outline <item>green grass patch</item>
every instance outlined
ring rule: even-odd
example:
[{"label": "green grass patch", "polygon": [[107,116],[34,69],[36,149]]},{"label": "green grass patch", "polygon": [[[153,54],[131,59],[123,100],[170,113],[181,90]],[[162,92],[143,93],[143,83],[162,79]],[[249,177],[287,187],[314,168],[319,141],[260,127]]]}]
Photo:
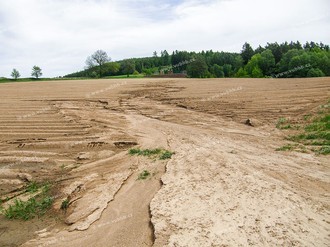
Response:
[{"label": "green grass patch", "polygon": [[290,151],[294,149],[297,145],[298,144],[291,145],[293,144],[288,144],[286,145],[285,145],[281,147],[276,149],[276,151]]},{"label": "green grass patch", "polygon": [[311,114],[307,114],[305,115],[304,116],[304,120],[306,121],[310,119],[312,115]]},{"label": "green grass patch", "polygon": [[31,198],[27,201],[23,201],[19,199],[15,199],[14,204],[9,206],[7,209],[3,210],[3,213],[7,219],[17,219],[28,220],[33,218],[37,216],[41,216],[45,214],[47,210],[51,207],[52,204],[54,199],[50,196],[46,195],[48,196],[43,196],[39,198],[34,198],[36,197]]},{"label": "green grass patch", "polygon": [[35,193],[40,189],[42,189],[42,193],[47,193],[49,191],[50,187],[50,186],[49,182],[43,183],[39,183],[35,181],[30,181],[32,182],[29,182],[25,190],[27,192],[31,193]]},{"label": "green grass patch", "polygon": [[295,135],[288,137],[287,139],[291,141],[302,142],[312,140],[316,140],[324,142],[325,141],[330,141],[330,131],[316,131],[318,132],[307,133]]},{"label": "green grass patch", "polygon": [[315,132],[326,131],[330,130],[330,114],[324,116],[315,118],[312,123],[311,123],[306,126],[305,127],[305,131],[310,132]]},{"label": "green grass patch", "polygon": [[0,77],[0,83],[5,83],[9,81],[9,79],[2,77]]},{"label": "green grass patch", "polygon": [[145,156],[151,158],[159,159],[162,160],[171,159],[171,158],[174,153],[170,151],[158,148],[156,149],[145,149],[133,148],[129,150],[129,154],[132,155]]},{"label": "green grass patch", "polygon": [[6,218],[11,219],[15,219],[28,220],[38,216],[38,217],[44,215],[51,206],[54,200],[50,193],[51,186],[48,182],[46,183],[38,183],[34,181],[29,183],[25,189],[25,192],[30,193],[35,193],[39,191],[38,195],[32,197],[26,201],[22,201],[21,199],[15,199],[13,204],[9,205],[8,209],[1,208],[1,212]]},{"label": "green grass patch", "polygon": [[330,154],[330,146],[323,146],[317,150],[315,151],[319,154],[326,155]]},{"label": "green grass patch", "polygon": [[[304,116],[304,122],[301,127],[301,131],[293,135],[286,137],[286,139],[295,142],[305,145],[306,147],[310,147],[311,150],[318,154],[326,155],[329,154],[330,138],[330,107],[329,100],[328,104],[321,106],[322,112],[317,112],[319,113],[313,115],[309,114]],[[286,119],[282,118],[277,121],[276,127],[280,129],[285,129],[286,125],[290,125]]]},{"label": "green grass patch", "polygon": [[307,150],[305,146],[301,144],[296,143],[294,144],[287,144],[283,146],[276,149],[274,150],[277,151],[294,151],[292,150],[304,153],[306,153]]},{"label": "green grass patch", "polygon": [[171,159],[171,158],[174,153],[175,152],[167,151],[169,150],[164,150],[164,153],[163,151],[159,158],[161,159],[159,160],[162,160]]},{"label": "green grass patch", "polygon": [[149,156],[158,155],[162,152],[162,149],[146,149],[142,150],[137,148],[134,148],[129,150],[129,154],[134,155],[148,156],[149,158]]},{"label": "green grass patch", "polygon": [[148,170],[144,170],[139,174],[138,179],[139,180],[145,180],[146,179],[151,175],[149,171]]},{"label": "green grass patch", "polygon": [[326,140],[314,140],[310,142],[309,145],[316,146],[330,146],[330,141]]},{"label": "green grass patch", "polygon": [[288,125],[284,125],[277,128],[281,129],[291,129],[292,128],[291,124],[286,124]]},{"label": "green grass patch", "polygon": [[276,128],[283,130],[286,129],[296,129],[296,130],[300,129],[300,126],[298,125],[291,124],[288,119],[281,117],[283,118],[279,118],[276,124]]}]

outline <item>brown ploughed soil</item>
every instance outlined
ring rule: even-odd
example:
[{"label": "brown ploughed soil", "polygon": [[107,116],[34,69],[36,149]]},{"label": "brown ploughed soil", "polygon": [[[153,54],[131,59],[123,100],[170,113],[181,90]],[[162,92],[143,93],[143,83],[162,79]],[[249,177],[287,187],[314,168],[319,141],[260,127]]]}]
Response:
[{"label": "brown ploughed soil", "polygon": [[[296,79],[154,79],[59,81],[0,84],[0,198],[6,201],[2,206],[6,208],[17,198],[25,198],[30,195],[24,191],[28,183],[32,181],[51,183],[54,205],[45,215],[27,221],[7,219],[0,214],[0,246],[190,246],[330,246],[330,162],[328,157],[310,152],[274,151],[289,142],[284,139],[294,130],[280,130],[275,127],[279,118],[298,119],[308,114],[317,112],[320,106],[326,104],[330,97],[330,78]],[[132,156],[127,152],[133,147],[144,149],[162,148],[175,152],[171,159],[162,160],[140,156]],[[151,174],[144,180],[138,179],[139,174],[146,169]],[[69,203],[67,210],[60,210],[62,202],[67,199]]]}]

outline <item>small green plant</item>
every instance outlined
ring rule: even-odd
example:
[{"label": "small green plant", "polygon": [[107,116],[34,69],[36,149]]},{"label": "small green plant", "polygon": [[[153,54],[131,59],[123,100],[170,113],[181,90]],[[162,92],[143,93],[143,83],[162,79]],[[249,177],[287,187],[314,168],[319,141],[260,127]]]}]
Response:
[{"label": "small green plant", "polygon": [[62,173],[64,173],[66,168],[66,167],[63,163],[60,167]]},{"label": "small green plant", "polygon": [[276,128],[280,129],[282,125],[286,123],[287,122],[286,118],[281,117],[281,118],[278,119],[276,126]]},{"label": "small green plant", "polygon": [[307,114],[305,115],[304,116],[304,120],[306,121],[310,119],[312,115],[311,114]]},{"label": "small green plant", "polygon": [[141,172],[138,177],[138,180],[145,180],[149,175],[150,177],[150,172],[147,170],[145,170]]},{"label": "small green plant", "polygon": [[167,150],[156,148],[158,149],[146,149],[142,150],[138,148],[133,148],[129,150],[129,154],[132,155],[145,156],[151,158],[157,158],[161,160],[170,159],[174,153],[175,152],[172,152]]},{"label": "small green plant", "polygon": [[42,189],[42,193],[45,194],[46,194],[50,191],[51,185],[49,182],[47,182],[43,185]]},{"label": "small green plant", "polygon": [[278,128],[283,129],[292,129],[292,125],[290,124],[288,124],[286,125],[281,126]]},{"label": "small green plant", "polygon": [[63,200],[61,204],[61,209],[66,211],[69,206],[69,204],[70,202],[68,198],[64,200]]},{"label": "small green plant", "polygon": [[171,158],[174,153],[175,152],[173,152],[166,150],[161,154],[160,159],[161,160],[171,159]]},{"label": "small green plant", "polygon": [[30,181],[26,188],[26,192],[33,193],[37,192],[40,187],[40,186],[36,181],[32,181],[31,183]]},{"label": "small green plant", "polygon": [[39,210],[38,215],[43,215],[51,206],[54,200],[54,198],[50,196],[46,196],[42,198],[41,199],[38,203],[39,203],[38,210]]}]

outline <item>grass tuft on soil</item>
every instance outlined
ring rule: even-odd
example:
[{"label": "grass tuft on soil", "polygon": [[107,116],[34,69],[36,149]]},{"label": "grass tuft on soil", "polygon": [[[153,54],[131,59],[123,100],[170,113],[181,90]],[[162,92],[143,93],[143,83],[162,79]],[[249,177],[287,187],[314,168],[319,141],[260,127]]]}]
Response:
[{"label": "grass tuft on soil", "polygon": [[276,149],[276,151],[289,151],[293,150],[296,146],[297,145],[288,144],[286,145],[285,145],[281,147]]},{"label": "grass tuft on soil", "polygon": [[276,128],[283,130],[284,129],[298,129],[296,130],[300,129],[300,126],[295,124],[291,124],[288,119],[284,118],[281,118],[277,121]]},{"label": "grass tuft on soil", "polygon": [[305,146],[301,144],[295,143],[293,144],[289,144],[283,145],[283,146],[276,149],[275,151],[296,151],[304,153],[306,153],[307,150]]},{"label": "grass tuft on soil", "polygon": [[133,155],[144,156],[161,160],[171,159],[171,158],[174,153],[170,151],[158,148],[156,149],[145,149],[133,148],[129,150],[129,154],[133,156]]},{"label": "grass tuft on soil", "polygon": [[68,198],[64,200],[63,200],[61,204],[61,208],[60,206],[61,210],[67,211],[66,210],[68,209],[70,202]]},{"label": "grass tuft on soil", "polygon": [[324,146],[315,151],[319,154],[327,155],[330,154],[330,146]]},{"label": "grass tuft on soil", "polygon": [[141,172],[138,177],[138,180],[145,180],[146,179],[151,175],[149,171],[147,170],[145,170]]}]

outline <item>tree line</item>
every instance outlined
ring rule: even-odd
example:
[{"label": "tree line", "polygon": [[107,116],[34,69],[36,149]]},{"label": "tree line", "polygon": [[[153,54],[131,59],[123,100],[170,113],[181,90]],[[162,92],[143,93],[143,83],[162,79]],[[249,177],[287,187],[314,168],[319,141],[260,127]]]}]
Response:
[{"label": "tree line", "polygon": [[[244,44],[240,53],[229,52],[207,51],[196,52],[180,51],[173,51],[171,55],[165,50],[160,52],[159,54],[155,51],[151,57],[125,59],[114,63],[104,50],[98,50],[86,59],[86,66],[84,70],[63,76],[67,78],[78,77],[100,78],[109,76],[139,74],[143,74],[147,76],[162,74],[170,74],[181,73],[193,78],[217,78],[230,77],[261,78],[265,77],[282,78],[307,77],[315,77],[330,76],[330,52],[329,45],[324,45],[323,43],[307,42],[303,45],[298,40],[297,42],[269,43],[264,47],[260,46],[255,49],[248,43]],[[31,75],[37,79],[42,76],[42,72],[41,68],[37,66],[33,66]],[[21,76],[17,69],[13,69],[11,74],[12,78],[16,80]]]},{"label": "tree line", "polygon": [[186,73],[189,77],[198,78],[247,77],[256,78],[271,77],[280,78],[311,77],[330,76],[330,56],[329,45],[324,45],[323,43],[307,42],[303,45],[299,41],[295,42],[273,43],[268,43],[264,47],[260,46],[255,49],[248,43],[244,44],[240,53],[229,52],[207,51],[196,52],[180,51],[175,51],[170,54],[165,50],[160,52],[159,54],[155,51],[151,57],[125,59],[113,63],[104,50],[99,50],[86,59],[86,68],[82,71],[67,75],[64,77],[102,77],[118,75],[143,74],[147,75],[181,73]]},{"label": "tree line", "polygon": [[[307,42],[303,45],[298,41],[296,42],[272,43],[268,43],[264,47],[260,46],[255,49],[248,43],[244,44],[240,53],[229,52],[207,51],[196,52],[180,51],[173,51],[171,55],[165,50],[160,52],[159,54],[155,51],[151,57],[125,59],[120,61],[113,62],[104,50],[98,50],[86,59],[86,66],[84,70],[63,76],[69,78],[75,77],[100,78],[109,76],[139,74],[143,74],[147,76],[162,74],[170,74],[181,73],[193,78],[217,78],[230,77],[261,78],[265,77],[282,78],[307,77],[315,77],[330,76],[330,51],[329,46],[322,43]],[[42,76],[42,72],[41,68],[37,66],[33,66],[31,75],[37,79]],[[16,80],[20,77],[19,71],[14,68],[11,74],[12,78]]]}]

